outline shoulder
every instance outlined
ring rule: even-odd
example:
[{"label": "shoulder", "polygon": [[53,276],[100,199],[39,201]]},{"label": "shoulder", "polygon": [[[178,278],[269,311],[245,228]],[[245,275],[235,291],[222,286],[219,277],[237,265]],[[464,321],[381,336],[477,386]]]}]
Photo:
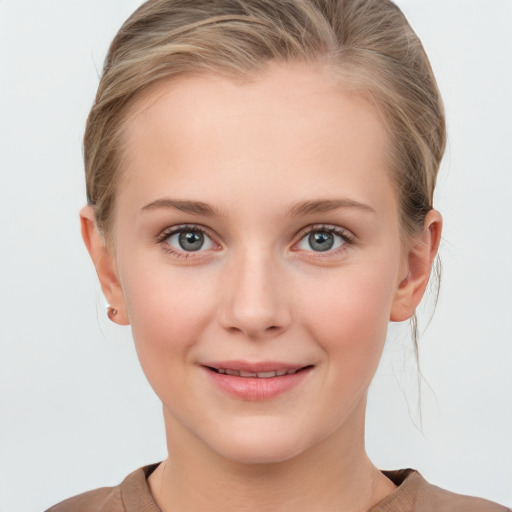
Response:
[{"label": "shoulder", "polygon": [[382,472],[398,486],[395,492],[390,495],[374,507],[371,512],[490,512],[511,512],[508,508],[485,499],[453,493],[428,483],[419,472],[411,469],[394,471],[384,471]]},{"label": "shoulder", "polygon": [[427,483],[424,489],[418,494],[417,501],[417,512],[426,512],[431,510],[438,512],[510,512],[508,508],[488,500],[481,498],[459,494],[448,491]]},{"label": "shoulder", "polygon": [[105,487],[89,491],[67,499],[49,508],[46,512],[126,512],[122,503],[120,486],[114,487]]},{"label": "shoulder", "polygon": [[138,469],[127,476],[119,485],[111,487],[104,487],[89,491],[67,499],[49,508],[44,512],[127,512],[127,510],[134,510],[133,504],[136,510],[142,506],[149,512],[155,510],[159,510],[153,500],[147,482],[147,478],[159,464],[153,464]]}]

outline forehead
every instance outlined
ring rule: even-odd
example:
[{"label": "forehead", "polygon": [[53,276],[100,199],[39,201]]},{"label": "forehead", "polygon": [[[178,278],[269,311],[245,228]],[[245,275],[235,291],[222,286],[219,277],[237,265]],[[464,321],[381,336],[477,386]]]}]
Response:
[{"label": "forehead", "polygon": [[385,126],[373,105],[361,97],[348,93],[321,67],[296,63],[272,65],[262,74],[243,82],[212,74],[185,76],[160,84],[137,101],[127,117],[124,136],[125,174],[120,193],[138,203],[149,202],[158,191],[172,190],[190,198],[207,195],[209,200],[235,202],[235,198],[262,193],[262,182],[267,185],[269,196],[281,190],[276,199],[303,200],[309,193],[324,196],[350,191],[354,200],[379,201],[379,187],[390,186],[387,159],[388,139]]}]

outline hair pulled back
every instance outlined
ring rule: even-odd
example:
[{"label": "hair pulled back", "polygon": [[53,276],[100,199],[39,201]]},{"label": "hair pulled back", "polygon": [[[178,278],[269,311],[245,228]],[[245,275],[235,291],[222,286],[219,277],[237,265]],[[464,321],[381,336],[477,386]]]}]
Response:
[{"label": "hair pulled back", "polygon": [[84,142],[84,155],[88,203],[94,207],[97,225],[109,244],[111,240],[116,188],[122,174],[122,129],[129,108],[142,93],[158,82],[189,73],[207,72],[220,73],[236,78],[249,79],[271,62],[300,61],[328,65],[344,87],[371,100],[387,121],[392,147],[392,176],[399,196],[403,233],[410,234],[422,228],[425,216],[432,207],[433,193],[446,138],[443,105],[430,64],[420,41],[397,6],[388,0],[219,0],[148,0],[124,23],[111,44],[95,100],[87,121]]},{"label": "hair pulled back", "polygon": [[[438,171],[446,143],[446,130],[443,103],[427,56],[420,41],[397,6],[388,0],[150,0],[133,13],[120,29],[110,46],[95,100],[87,121],[84,139],[84,156],[88,204],[94,208],[96,224],[109,246],[113,246],[113,227],[116,190],[122,177],[123,157],[123,127],[130,108],[141,95],[159,82],[190,73],[219,73],[235,79],[250,80],[272,62],[303,62],[326,66],[346,90],[365,97],[371,101],[385,119],[390,139],[390,172],[398,197],[403,239],[422,230],[426,214],[433,208],[433,195]],[[417,320],[415,313],[410,320],[416,358],[419,365]],[[438,283],[440,278],[440,266],[437,260],[435,267]]]}]

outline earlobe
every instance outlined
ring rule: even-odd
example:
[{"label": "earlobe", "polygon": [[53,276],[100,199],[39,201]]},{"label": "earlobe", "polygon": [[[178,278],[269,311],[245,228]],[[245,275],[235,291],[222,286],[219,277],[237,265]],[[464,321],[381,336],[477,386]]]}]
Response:
[{"label": "earlobe", "polygon": [[109,318],[114,322],[121,325],[128,325],[130,324],[126,310],[123,292],[117,273],[114,256],[107,246],[95,223],[93,207],[87,205],[80,212],[81,231],[83,239],[96,270],[104,296],[112,307],[116,312],[115,316],[109,314]]},{"label": "earlobe", "polygon": [[397,322],[404,321],[408,319],[413,315],[423,296],[429,280],[431,268],[438,250],[441,238],[442,224],[442,218],[439,212],[432,210],[426,216],[422,233],[415,237],[410,247],[406,262],[406,275],[398,285],[393,302],[390,316],[390,320]]}]

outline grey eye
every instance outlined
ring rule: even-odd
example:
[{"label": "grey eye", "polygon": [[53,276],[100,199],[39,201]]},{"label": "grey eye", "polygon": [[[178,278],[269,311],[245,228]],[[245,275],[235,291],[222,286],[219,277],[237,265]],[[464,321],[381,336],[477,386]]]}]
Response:
[{"label": "grey eye", "polygon": [[323,229],[316,229],[305,235],[299,242],[298,247],[302,250],[318,252],[324,252],[339,248],[346,243],[346,238],[334,231]]},{"label": "grey eye", "polygon": [[327,232],[314,232],[309,234],[308,238],[308,242],[311,248],[316,251],[326,251],[330,249],[334,246],[334,234]]},{"label": "grey eye", "polygon": [[183,232],[179,234],[178,241],[180,246],[183,250],[190,251],[197,251],[203,246],[204,242],[204,235],[199,232]]},{"label": "grey eye", "polygon": [[213,247],[213,241],[204,233],[202,231],[190,229],[185,229],[170,235],[167,239],[167,243],[176,249],[188,252],[192,252],[209,249]]}]

